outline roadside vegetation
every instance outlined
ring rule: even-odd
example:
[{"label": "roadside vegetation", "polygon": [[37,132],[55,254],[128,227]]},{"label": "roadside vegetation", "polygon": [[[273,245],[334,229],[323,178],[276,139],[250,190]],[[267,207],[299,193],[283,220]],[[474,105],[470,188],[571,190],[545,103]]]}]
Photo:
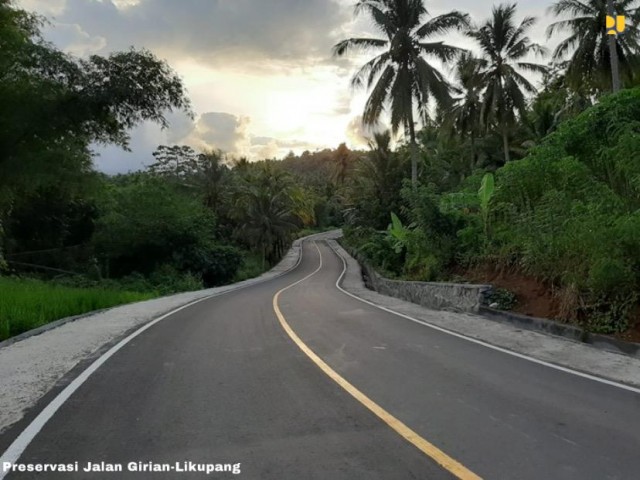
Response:
[{"label": "roadside vegetation", "polygon": [[[0,305],[18,304],[19,294],[6,294],[10,285],[51,286],[64,298],[83,289],[106,300],[101,305],[218,285],[255,276],[276,264],[295,237],[334,226],[344,228],[346,243],[389,277],[424,281],[447,280],[497,283],[497,305],[579,324],[595,332],[627,334],[640,318],[640,40],[635,29],[618,38],[621,90],[614,93],[608,37],[604,27],[606,2],[591,0],[580,2],[558,1],[551,9],[558,19],[547,32],[562,43],[552,52],[529,39],[536,19],[519,15],[515,4],[495,5],[483,21],[457,11],[432,18],[427,11],[428,0],[358,0],[356,13],[370,17],[376,30],[371,37],[347,39],[335,45],[334,54],[341,57],[359,49],[372,55],[353,78],[353,86],[368,91],[363,121],[372,131],[368,151],[351,151],[346,146],[253,162],[217,151],[196,151],[184,145],[162,145],[150,154],[149,169],[124,175],[108,176],[94,171],[90,146],[95,142],[127,146],[129,128],[147,119],[164,125],[167,109],[190,109],[182,83],[169,66],[146,51],[137,50],[80,60],[59,52],[39,39],[39,19],[0,0],[0,72],[0,111],[0,243]],[[442,41],[455,31],[474,43],[476,55]],[[14,324],[36,325],[43,321],[36,308],[14,307],[25,313]],[[620,2],[630,25],[640,21],[639,1]]]},{"label": "roadside vegetation", "polygon": [[[515,4],[496,5],[486,20],[474,23],[460,11],[434,18],[428,15],[421,1],[361,1],[357,2],[356,13],[369,16],[385,38],[357,39],[340,42],[334,51],[341,56],[350,48],[363,47],[365,52],[380,52],[354,78],[354,85],[370,86],[364,120],[375,126],[378,113],[389,109],[393,130],[403,127],[408,141],[392,152],[387,132],[375,136],[368,159],[357,167],[347,202],[346,242],[387,276],[416,280],[496,281],[501,288],[499,305],[580,324],[593,332],[626,333],[639,321],[640,261],[640,137],[639,38],[636,32],[619,36],[617,51],[622,91],[612,94],[612,72],[605,24],[606,2],[557,2],[549,10],[559,18],[547,31],[562,41],[553,53],[531,42],[528,35],[536,19],[519,17]],[[430,32],[444,33],[455,29],[474,41],[480,56],[446,50],[457,58],[449,81],[426,67],[428,61],[443,59],[445,44],[429,45],[422,40]],[[618,7],[618,13],[637,20],[639,2],[629,1]],[[410,79],[400,74],[405,65],[420,63]],[[418,113],[421,126],[414,136],[411,132],[412,113]],[[540,298],[545,308],[531,304],[527,295]]]},{"label": "roadside vegetation", "polygon": [[101,288],[72,288],[57,284],[30,279],[19,279],[0,277],[0,290],[2,294],[0,298],[0,341],[41,326],[55,320],[121,304],[148,299],[154,296],[149,293],[129,292],[121,290]]}]

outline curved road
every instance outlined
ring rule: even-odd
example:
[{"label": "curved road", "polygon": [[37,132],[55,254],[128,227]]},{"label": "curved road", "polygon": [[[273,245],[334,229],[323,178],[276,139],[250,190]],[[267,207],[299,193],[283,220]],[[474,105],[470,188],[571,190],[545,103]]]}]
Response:
[{"label": "curved road", "polygon": [[168,317],[136,337],[87,379],[44,426],[20,457],[19,463],[103,462],[126,465],[132,461],[167,463],[190,461],[196,464],[241,463],[241,474],[155,473],[9,473],[7,479],[196,478],[296,479],[430,479],[472,478],[529,480],[552,479],[640,479],[640,395],[508,355],[420,325],[356,300],[335,288],[344,267],[341,259],[323,242],[306,241],[300,266],[280,278],[195,304]]}]

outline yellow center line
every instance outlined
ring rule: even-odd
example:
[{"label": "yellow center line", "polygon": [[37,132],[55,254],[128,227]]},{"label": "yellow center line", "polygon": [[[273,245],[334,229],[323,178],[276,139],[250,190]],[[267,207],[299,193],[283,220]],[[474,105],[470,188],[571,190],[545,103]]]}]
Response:
[{"label": "yellow center line", "polygon": [[441,466],[461,480],[482,480],[480,477],[436,447],[376,403],[350,383],[327,364],[300,339],[287,322],[279,307],[278,302],[280,295],[285,291],[308,279],[320,271],[323,265],[322,255],[316,241],[314,245],[318,251],[320,263],[316,270],[302,279],[278,291],[273,298],[273,307],[276,315],[282,327],[297,346],[327,375],[363,405],[377,416],[392,429]]}]

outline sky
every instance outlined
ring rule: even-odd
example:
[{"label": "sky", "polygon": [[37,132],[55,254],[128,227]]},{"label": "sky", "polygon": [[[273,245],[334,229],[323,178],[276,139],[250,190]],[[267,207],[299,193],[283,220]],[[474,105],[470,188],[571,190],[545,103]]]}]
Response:
[{"label": "sky", "polygon": [[[338,59],[331,57],[331,46],[348,37],[378,34],[364,18],[353,18],[354,0],[17,0],[19,7],[42,14],[50,20],[43,36],[61,49],[77,56],[102,55],[132,47],[147,49],[168,62],[183,80],[193,105],[194,120],[179,112],[169,113],[170,127],[164,131],[149,122],[131,130],[131,153],[112,146],[96,146],[96,165],[102,171],[110,173],[133,171],[153,161],[152,153],[159,144],[187,144],[196,149],[219,148],[234,156],[246,156],[250,159],[281,158],[289,152],[335,148],[344,141],[351,148],[365,147],[367,133],[361,126],[361,115],[366,97],[364,92],[355,92],[348,86],[351,76],[367,57],[359,56]],[[425,0],[426,9],[434,16],[455,9],[469,13],[477,24],[489,16],[493,2],[478,0]],[[539,17],[538,24],[530,31],[532,40],[552,48],[555,42],[546,40],[545,28],[552,19],[545,12],[553,0],[522,0],[518,2],[518,21],[526,15]],[[469,40],[458,34],[449,34],[444,38],[435,38],[460,47],[471,48]],[[445,71],[451,66],[441,65]]]}]

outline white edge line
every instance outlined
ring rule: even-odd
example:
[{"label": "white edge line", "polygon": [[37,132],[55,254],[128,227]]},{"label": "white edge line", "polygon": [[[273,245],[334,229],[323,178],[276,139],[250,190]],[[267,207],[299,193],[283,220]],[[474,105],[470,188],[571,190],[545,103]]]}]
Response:
[{"label": "white edge line", "polygon": [[3,480],[10,471],[5,472],[2,468],[3,463],[7,462],[12,464],[16,463],[22,454],[36,436],[57,411],[90,376],[111,357],[137,336],[166,318],[180,311],[200,302],[275,279],[296,269],[302,261],[302,250],[304,241],[321,234],[315,234],[310,236],[300,239],[298,261],[291,267],[270,278],[266,278],[255,282],[203,297],[190,302],[167,313],[146,324],[119,342],[97,359],[60,392],[31,422],[9,446],[0,458],[0,480]]},{"label": "white edge line", "polygon": [[360,301],[387,312],[411,321],[438,331],[512,356],[567,373],[594,381],[621,389],[640,394],[640,388],[635,387],[565,367],[531,357],[521,353],[516,352],[467,336],[410,316],[403,314],[361,298],[349,292],[341,287],[340,284],[347,271],[347,264],[345,258],[328,242],[326,242],[329,247],[343,262],[343,270],[335,285],[343,293]]}]

